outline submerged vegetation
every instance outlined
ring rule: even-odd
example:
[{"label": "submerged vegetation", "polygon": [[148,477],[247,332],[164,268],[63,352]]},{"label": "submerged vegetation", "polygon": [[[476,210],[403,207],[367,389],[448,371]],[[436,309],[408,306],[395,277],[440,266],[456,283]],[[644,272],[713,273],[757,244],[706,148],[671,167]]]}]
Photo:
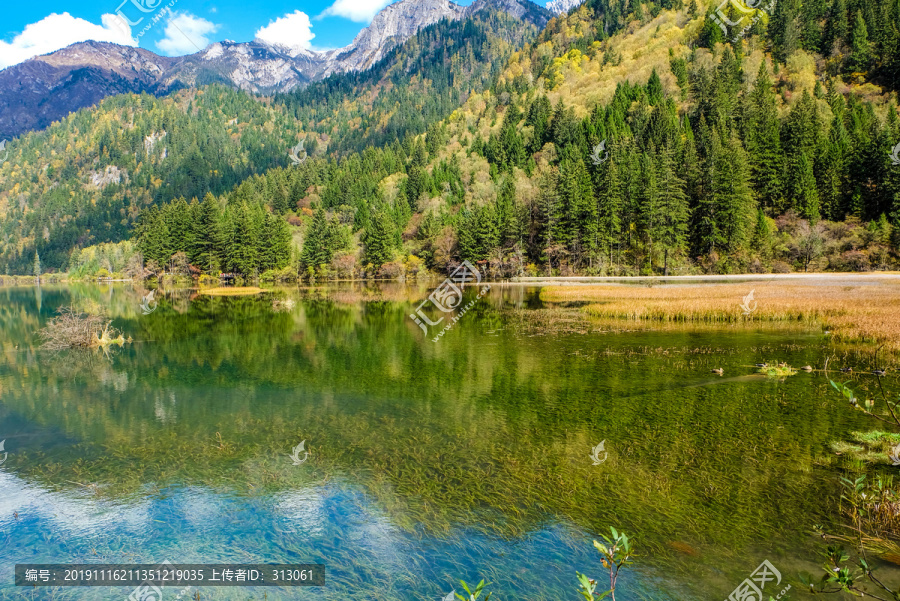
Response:
[{"label": "submerged vegetation", "polygon": [[[876,559],[900,566],[900,488],[891,476],[877,475],[873,480],[865,474],[841,478],[840,514],[844,522],[836,534],[819,525],[814,530],[825,542],[823,573],[817,581],[805,574],[801,577],[811,593],[847,593],[857,597],[870,597],[874,599],[900,599],[900,590],[880,575],[876,576]],[[857,392],[848,385],[850,381],[840,383],[829,379],[830,385],[846,399],[850,407],[894,429],[900,430],[900,403],[890,400],[879,376],[876,381],[884,409],[877,407],[874,398],[859,399],[863,392]],[[869,445],[881,443],[889,436],[882,432],[874,431],[863,434],[855,433],[855,437]],[[900,465],[900,443],[888,450],[888,456],[894,465]],[[871,453],[867,456],[854,451],[852,455],[857,461],[872,459]],[[857,464],[856,470],[861,471],[866,468]],[[849,553],[843,545],[850,545]]]}]

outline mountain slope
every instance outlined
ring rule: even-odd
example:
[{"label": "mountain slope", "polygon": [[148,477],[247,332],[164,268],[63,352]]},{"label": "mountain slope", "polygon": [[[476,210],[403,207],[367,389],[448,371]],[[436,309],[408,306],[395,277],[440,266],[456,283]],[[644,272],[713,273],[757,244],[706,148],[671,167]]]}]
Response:
[{"label": "mountain slope", "polygon": [[446,0],[408,0],[390,5],[377,14],[369,26],[363,29],[348,47],[331,53],[328,57],[336,63],[331,71],[360,71],[365,70],[384,57],[386,53],[422,29],[443,19],[457,20],[466,15],[466,9]]},{"label": "mountain slope", "polygon": [[[900,141],[900,111],[895,96],[852,69],[859,66],[852,52],[835,51],[830,66],[857,83],[845,83],[807,50],[795,47],[786,64],[762,50],[780,46],[764,33],[709,49],[696,46],[705,34],[706,15],[652,6],[615,24],[607,16],[624,8],[618,0],[610,0],[599,13],[586,6],[556,20],[532,43],[514,54],[486,92],[472,95],[457,111],[418,139],[348,154],[339,161],[312,160],[294,169],[274,171],[248,180],[219,201],[231,206],[263,206],[301,222],[307,239],[291,272],[321,279],[416,273],[423,265],[443,272],[468,259],[493,277],[524,275],[649,275],[807,270],[862,271],[900,267],[900,165],[889,156]],[[156,261],[167,259],[155,249],[192,251],[157,226],[135,239],[144,253]],[[866,56],[873,75],[900,52],[895,40],[881,38],[883,52]],[[187,214],[185,207],[169,204],[154,217],[161,224]],[[295,211],[277,190],[305,190]],[[606,38],[606,27],[619,31]]]},{"label": "mountain slope", "polygon": [[467,7],[467,19],[445,20],[423,29],[404,44],[386,53],[382,61],[366,71],[335,75],[288,94],[276,96],[276,101],[284,104],[302,124],[305,131],[327,147],[329,152],[341,154],[404,139],[407,135],[422,133],[432,124],[446,117],[462,104],[470,94],[488,88],[509,57],[539,33],[531,21],[546,22],[549,15],[534,4],[513,0],[481,0]]},{"label": "mountain slope", "polygon": [[120,93],[143,93],[164,94],[180,88],[222,83],[255,93],[268,94],[293,90],[334,73],[360,71],[370,68],[389,52],[423,29],[444,19],[456,21],[480,12],[502,10],[539,27],[546,23],[549,13],[525,0],[478,0],[466,9],[446,0],[402,0],[383,9],[347,48],[322,52],[278,47],[259,40],[247,43],[218,42],[195,54],[177,58],[161,57],[149,51],[107,43],[83,42],[44,56],[37,57],[0,71],[0,139],[11,138],[29,130],[39,129],[77,109],[95,104],[101,98]]},{"label": "mountain slope", "polygon": [[52,54],[36,58],[0,71],[0,139],[12,137],[26,131],[44,128],[74,108],[89,106],[112,94],[166,91],[166,87],[160,85],[160,77],[177,62],[145,50],[99,42],[86,42],[73,45]]},{"label": "mountain slope", "polygon": [[[0,270],[27,271],[36,249],[47,269],[64,269],[73,248],[124,239],[142,208],[182,196],[202,198],[208,192],[221,194],[249,176],[288,162],[288,150],[305,137],[307,151],[321,156],[342,139],[363,138],[355,127],[344,121],[349,111],[355,115],[370,112],[374,120],[385,116],[385,122],[366,121],[368,135],[392,142],[403,139],[407,132],[418,132],[458,107],[469,88],[479,90],[490,85],[492,77],[514,50],[537,33],[536,27],[485,4],[465,19],[438,21],[388,53],[386,57],[364,73],[333,74],[323,84],[329,98],[312,109],[318,113],[318,133],[307,120],[297,122],[293,113],[310,108],[301,103],[287,111],[284,106],[224,88],[184,89],[162,100],[146,96],[117,96],[73,114],[44,131],[30,133],[8,144],[9,158],[0,169]],[[302,52],[222,42],[223,56],[192,57],[175,61],[183,79],[162,80],[165,85],[180,86],[218,78],[228,60],[226,50],[236,55],[253,48],[270,61],[303,59]],[[295,207],[303,190],[289,190],[283,209]],[[440,89],[445,91],[429,98],[423,89]],[[216,44],[204,52],[216,54]],[[459,90],[447,93],[455,81]],[[218,57],[224,62],[211,66]]]}]

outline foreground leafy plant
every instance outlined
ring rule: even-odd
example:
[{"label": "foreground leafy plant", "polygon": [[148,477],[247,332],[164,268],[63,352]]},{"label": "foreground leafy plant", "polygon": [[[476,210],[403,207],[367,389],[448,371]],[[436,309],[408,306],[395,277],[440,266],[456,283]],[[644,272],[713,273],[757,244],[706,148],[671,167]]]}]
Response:
[{"label": "foreground leafy plant", "polygon": [[[826,534],[820,526],[815,527],[817,532],[828,544],[835,541],[852,544],[856,558],[841,545],[829,544],[824,553],[823,574],[817,582],[802,576],[802,580],[812,594],[825,594],[844,593],[886,601],[900,601],[900,591],[894,590],[877,578],[867,555],[870,551],[882,556],[900,557],[900,547],[894,542],[900,529],[900,521],[897,516],[900,508],[900,496],[894,488],[892,478],[883,479],[879,477],[875,483],[866,483],[866,474],[853,479],[840,478],[844,490],[841,496],[841,512],[852,522],[846,526],[849,534]],[[897,403],[890,402],[879,379],[878,383],[881,394],[891,418],[873,413],[875,400],[866,399],[862,407],[848,382],[838,383],[829,379],[830,384],[845,398],[853,408],[883,422],[900,427],[896,411]],[[879,594],[869,591],[869,585],[874,585]]]},{"label": "foreground leafy plant", "polygon": [[[482,593],[484,588],[489,584],[482,579],[478,584],[473,592],[469,587],[465,581],[461,580],[460,582],[463,588],[468,595],[467,598],[458,593],[454,592],[456,597],[461,601],[477,601]],[[492,593],[488,592],[484,598],[484,601],[488,601],[490,598]]]},{"label": "foreground leafy plant", "polygon": [[605,544],[595,540],[593,544],[603,556],[601,562],[609,572],[609,590],[597,595],[596,590],[597,582],[583,574],[576,572],[580,585],[579,593],[588,601],[598,601],[609,596],[615,601],[615,591],[620,570],[633,563],[632,559],[631,544],[626,534],[617,532],[615,528],[610,528],[612,537],[601,535],[604,540]]}]

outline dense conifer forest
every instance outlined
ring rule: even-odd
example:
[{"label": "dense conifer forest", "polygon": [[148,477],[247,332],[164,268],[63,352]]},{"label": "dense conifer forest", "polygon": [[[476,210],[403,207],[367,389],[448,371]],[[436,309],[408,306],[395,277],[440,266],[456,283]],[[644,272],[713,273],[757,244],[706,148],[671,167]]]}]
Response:
[{"label": "dense conifer forest", "polygon": [[[79,113],[44,133],[27,136],[14,149],[32,168],[4,198],[6,244],[0,251],[7,270],[28,272],[37,250],[46,267],[121,270],[135,252],[158,270],[186,262],[206,274],[226,271],[272,279],[412,276],[430,270],[441,273],[465,259],[479,263],[494,276],[594,274],[613,275],[887,269],[896,267],[900,213],[900,168],[889,155],[900,142],[896,76],[900,69],[900,1],[786,0],[742,37],[729,40],[708,16],[718,5],[592,0],[528,40],[524,28],[508,41],[497,36],[507,17],[432,26],[366,73],[338,76],[272,102],[215,87],[162,100],[125,96]],[[79,128],[101,136],[94,168],[128,170],[130,181],[110,183],[92,197],[75,184],[53,185],[55,174],[40,170],[45,143],[77,145]],[[131,236],[131,251],[76,250],[95,242],[115,242]],[[305,139],[309,156],[295,165],[284,159],[295,139]],[[139,135],[115,128],[115,118],[135,121]],[[142,135],[147,130],[166,132],[168,145]],[[227,118],[239,112],[253,116],[235,123]],[[74,169],[60,160],[48,169]],[[449,39],[466,40],[448,51]]]}]

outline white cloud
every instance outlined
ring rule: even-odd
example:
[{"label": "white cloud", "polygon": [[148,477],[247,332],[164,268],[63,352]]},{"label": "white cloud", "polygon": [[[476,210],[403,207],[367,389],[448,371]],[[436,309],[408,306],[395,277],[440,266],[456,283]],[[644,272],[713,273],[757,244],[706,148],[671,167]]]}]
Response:
[{"label": "white cloud", "polygon": [[167,20],[165,30],[165,37],[156,43],[157,48],[168,56],[175,56],[195,53],[203,49],[211,43],[207,35],[215,32],[219,29],[218,25],[200,17],[195,16],[189,13],[181,13],[175,12],[171,18]]},{"label": "white cloud", "polygon": [[290,48],[300,48],[309,50],[312,46],[311,41],[316,36],[312,32],[311,22],[309,16],[298,10],[270,22],[266,27],[260,28],[255,35],[256,39],[275,45],[284,46]]},{"label": "white cloud", "polygon": [[50,53],[75,43],[93,40],[137,47],[138,41],[132,37],[130,28],[117,15],[105,14],[101,17],[102,25],[98,25],[64,12],[63,14],[52,14],[35,23],[30,24],[9,43],[0,40],[0,69],[17,64],[35,56]]},{"label": "white cloud", "polygon": [[377,13],[387,5],[392,3],[393,0],[336,0],[333,5],[328,8],[316,18],[321,18],[327,16],[337,16],[346,18],[356,22],[361,22],[366,23],[370,22]]}]

